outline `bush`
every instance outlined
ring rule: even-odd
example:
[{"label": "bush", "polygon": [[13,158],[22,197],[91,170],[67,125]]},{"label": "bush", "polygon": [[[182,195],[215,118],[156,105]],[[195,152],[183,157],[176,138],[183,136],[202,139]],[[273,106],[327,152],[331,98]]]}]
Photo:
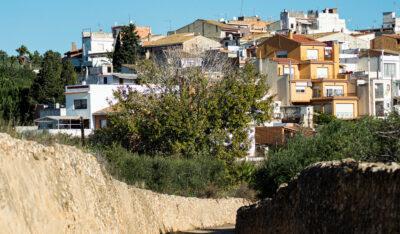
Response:
[{"label": "bush", "polygon": [[223,161],[207,158],[183,159],[172,157],[153,157],[135,154],[130,152],[117,144],[104,150],[102,153],[106,158],[109,164],[110,171],[118,178],[123,180],[129,184],[158,192],[176,195],[208,197],[217,195],[221,191],[229,185],[229,181]]},{"label": "bush", "polygon": [[290,140],[286,146],[271,153],[268,161],[255,173],[252,185],[259,193],[261,197],[269,197],[273,195],[280,184],[288,182],[306,167],[316,162],[338,160],[346,158],[351,158],[362,161],[377,162],[399,161],[400,157],[400,131],[400,118],[397,114],[393,114],[386,120],[382,120],[370,118],[365,118],[354,122],[350,121],[334,120],[320,127],[316,136],[311,138],[307,138],[302,136],[298,136]]}]

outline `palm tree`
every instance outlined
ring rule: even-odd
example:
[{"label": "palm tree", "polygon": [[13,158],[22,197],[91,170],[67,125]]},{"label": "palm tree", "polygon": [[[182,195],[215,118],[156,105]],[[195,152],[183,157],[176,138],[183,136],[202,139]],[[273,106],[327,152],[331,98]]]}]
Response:
[{"label": "palm tree", "polygon": [[18,54],[18,58],[19,62],[21,65],[25,63],[25,58],[26,60],[25,56],[28,55],[29,55],[29,51],[27,47],[25,45],[21,45],[20,47],[16,49],[16,51]]}]

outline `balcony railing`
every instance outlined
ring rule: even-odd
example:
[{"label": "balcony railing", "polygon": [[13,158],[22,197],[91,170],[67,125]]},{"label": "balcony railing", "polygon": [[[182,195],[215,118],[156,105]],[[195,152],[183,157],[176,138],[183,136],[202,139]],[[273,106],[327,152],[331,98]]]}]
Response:
[{"label": "balcony railing", "polygon": [[338,74],[337,78],[343,80],[348,80],[350,78],[350,74]]}]

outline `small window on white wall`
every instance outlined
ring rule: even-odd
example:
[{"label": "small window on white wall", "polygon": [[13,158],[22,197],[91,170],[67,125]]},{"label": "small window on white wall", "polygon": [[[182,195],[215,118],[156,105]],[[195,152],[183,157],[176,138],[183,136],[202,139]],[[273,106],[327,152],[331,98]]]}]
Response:
[{"label": "small window on white wall", "polygon": [[321,78],[325,79],[328,78],[328,68],[322,67],[318,68],[317,69],[317,78]]},{"label": "small window on white wall", "polygon": [[307,59],[310,60],[318,60],[318,50],[307,50]]}]

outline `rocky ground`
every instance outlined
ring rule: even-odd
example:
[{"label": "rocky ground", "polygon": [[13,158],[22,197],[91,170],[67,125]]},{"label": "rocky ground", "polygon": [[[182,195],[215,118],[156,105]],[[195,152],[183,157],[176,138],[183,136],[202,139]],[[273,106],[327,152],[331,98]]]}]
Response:
[{"label": "rocky ground", "polygon": [[0,134],[0,227],[1,233],[163,233],[188,230],[201,229],[235,223],[237,209],[249,203],[242,199],[207,199],[187,198],[157,194],[153,192],[135,188],[113,179],[107,174],[95,156],[83,152],[73,147],[58,145],[47,147],[34,142],[18,140],[4,134]]}]

